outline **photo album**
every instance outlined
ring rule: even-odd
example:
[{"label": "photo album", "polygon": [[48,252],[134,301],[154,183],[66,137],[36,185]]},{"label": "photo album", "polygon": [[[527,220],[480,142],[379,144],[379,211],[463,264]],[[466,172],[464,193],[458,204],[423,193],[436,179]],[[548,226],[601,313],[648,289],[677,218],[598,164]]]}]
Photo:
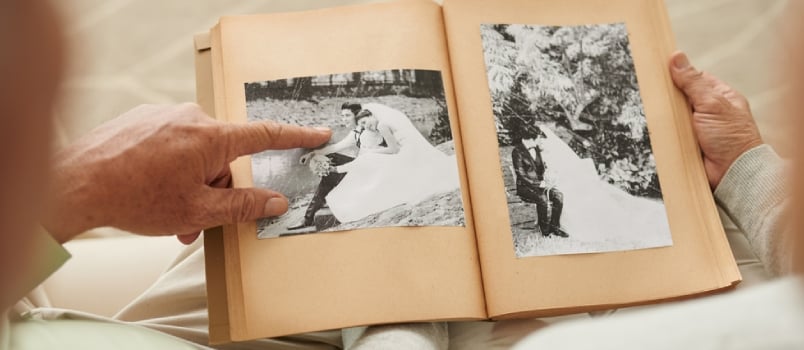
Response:
[{"label": "photo album", "polygon": [[207,229],[204,235],[211,344],[365,325],[410,322],[503,319],[551,316],[662,302],[712,293],[735,286],[742,280],[724,234],[691,127],[689,106],[668,75],[668,60],[676,45],[662,0],[564,1],[484,0],[397,0],[307,11],[222,17],[209,32],[195,36],[198,102],[210,116],[232,124],[262,121],[333,129],[331,141],[315,149],[270,150],[236,159],[231,165],[234,187],[261,187],[278,191],[288,198],[288,211],[281,216]]}]

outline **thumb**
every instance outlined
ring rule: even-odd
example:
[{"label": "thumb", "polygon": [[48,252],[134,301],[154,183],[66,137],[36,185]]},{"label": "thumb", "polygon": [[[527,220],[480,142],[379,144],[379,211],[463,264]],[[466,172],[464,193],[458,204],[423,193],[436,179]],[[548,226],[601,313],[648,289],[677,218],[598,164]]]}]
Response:
[{"label": "thumb", "polygon": [[270,190],[257,188],[236,188],[232,189],[208,188],[208,190],[205,201],[212,204],[207,215],[210,221],[207,226],[254,221],[260,218],[277,216],[286,212],[288,207],[288,200],[281,194]]},{"label": "thumb", "polygon": [[688,57],[682,51],[676,51],[670,56],[671,68],[670,70],[672,78],[676,86],[683,91],[693,105],[697,105],[713,93],[713,88],[717,83],[716,79],[695,68],[689,61]]},{"label": "thumb", "polygon": [[679,88],[689,97],[694,90],[699,86],[704,83],[704,77],[701,71],[698,70],[690,64],[688,57],[682,51],[676,51],[670,57],[671,67],[670,72],[675,85]]},{"label": "thumb", "polygon": [[731,102],[728,97],[730,96],[741,105],[745,105],[747,109],[747,103],[742,101],[732,89],[712,75],[704,73],[691,65],[686,55],[683,52],[677,51],[671,55],[671,66],[670,70],[672,78],[676,86],[682,90],[687,97],[693,108],[693,111],[712,114],[721,114],[731,106]]}]

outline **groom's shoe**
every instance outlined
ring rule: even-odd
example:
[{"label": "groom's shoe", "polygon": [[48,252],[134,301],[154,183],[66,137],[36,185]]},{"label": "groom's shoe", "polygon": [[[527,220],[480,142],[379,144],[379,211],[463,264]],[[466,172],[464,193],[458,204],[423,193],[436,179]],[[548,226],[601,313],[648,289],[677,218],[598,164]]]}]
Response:
[{"label": "groom's shoe", "polygon": [[302,229],[308,227],[312,227],[313,225],[313,223],[311,222],[309,223],[306,221],[300,224],[293,226],[286,227],[287,230],[297,230]]},{"label": "groom's shoe", "polygon": [[557,236],[565,238],[569,237],[569,234],[561,228],[559,227],[555,227],[552,232],[552,234]]}]

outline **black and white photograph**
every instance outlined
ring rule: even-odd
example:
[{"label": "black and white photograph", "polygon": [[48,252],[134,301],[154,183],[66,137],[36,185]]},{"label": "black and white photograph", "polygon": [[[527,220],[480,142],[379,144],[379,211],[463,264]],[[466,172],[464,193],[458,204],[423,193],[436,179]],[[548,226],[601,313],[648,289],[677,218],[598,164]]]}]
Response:
[{"label": "black and white photograph", "polygon": [[657,173],[625,23],[568,26],[551,26],[512,24],[481,24],[481,36],[507,200],[515,255],[519,258],[563,254],[596,253],[651,248],[673,245]]},{"label": "black and white photograph", "polygon": [[465,226],[465,221],[457,162],[441,73],[429,70],[396,69],[392,70],[354,72],[246,83],[245,88],[248,121],[272,120],[283,123],[306,126],[326,126],[334,131],[329,143],[317,149],[303,150],[267,151],[251,156],[254,186],[275,190],[286,195],[289,201],[289,212],[279,217],[260,219],[257,224],[258,238],[264,238],[378,227],[407,226]]}]

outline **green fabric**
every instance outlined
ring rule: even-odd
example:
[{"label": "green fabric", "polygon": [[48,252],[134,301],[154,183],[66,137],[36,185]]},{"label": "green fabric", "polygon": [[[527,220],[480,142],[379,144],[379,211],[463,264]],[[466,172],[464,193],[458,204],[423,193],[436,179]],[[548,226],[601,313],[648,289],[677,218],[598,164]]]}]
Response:
[{"label": "green fabric", "polygon": [[77,320],[26,320],[12,323],[10,329],[10,350],[72,349],[90,350],[97,349],[135,350],[148,349],[199,349],[196,347],[171,336],[138,326],[104,322]]},{"label": "green fabric", "polygon": [[32,236],[34,251],[30,261],[31,268],[22,283],[13,287],[16,294],[21,296],[25,295],[40,284],[63,265],[71,256],[68,251],[61,246],[52,236],[41,227],[37,227]]},{"label": "green fabric", "polygon": [[[21,283],[11,286],[2,286],[9,289],[12,294],[22,296],[27,294],[46,279],[63,265],[71,256],[53,237],[40,226],[37,226],[35,230],[31,233],[32,244],[33,250],[27,266],[29,267]],[[4,350],[9,349],[11,332],[8,320],[8,310],[0,310],[0,350]],[[50,349],[45,347],[39,349]]]},{"label": "green fabric", "polygon": [[41,226],[37,226],[31,233],[31,253],[27,261],[20,261],[20,269],[23,275],[19,282],[10,286],[3,286],[8,294],[19,296],[21,298],[27,295],[63,265],[66,261],[70,259],[70,254],[46,231]]},{"label": "green fabric", "polygon": [[35,243],[34,247],[36,247],[38,253],[34,261],[34,269],[31,271],[29,284],[25,286],[27,291],[32,290],[60,268],[66,261],[70,259],[70,253],[63,247],[43,228],[39,226],[34,234]]}]

